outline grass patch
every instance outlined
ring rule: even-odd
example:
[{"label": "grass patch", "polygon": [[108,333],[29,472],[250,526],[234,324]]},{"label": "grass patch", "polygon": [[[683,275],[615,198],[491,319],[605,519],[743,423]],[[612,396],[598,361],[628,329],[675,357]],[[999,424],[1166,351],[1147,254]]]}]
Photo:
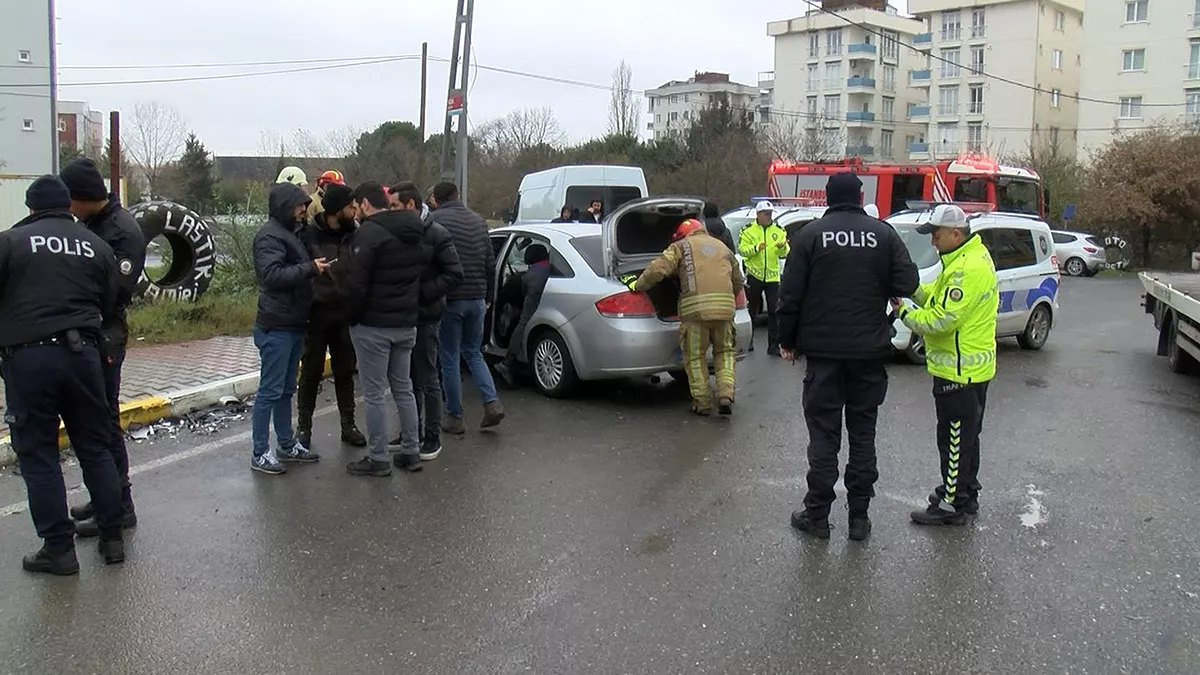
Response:
[{"label": "grass patch", "polygon": [[1127,268],[1125,269],[1105,268],[1098,272],[1097,276],[1104,277],[1116,277],[1123,278],[1135,276],[1138,274],[1139,270]]},{"label": "grass patch", "polygon": [[162,344],[204,339],[219,336],[243,336],[251,334],[257,312],[257,295],[253,293],[227,295],[208,293],[193,303],[169,301],[140,302],[130,307],[128,316],[131,342],[137,341],[143,344]]}]

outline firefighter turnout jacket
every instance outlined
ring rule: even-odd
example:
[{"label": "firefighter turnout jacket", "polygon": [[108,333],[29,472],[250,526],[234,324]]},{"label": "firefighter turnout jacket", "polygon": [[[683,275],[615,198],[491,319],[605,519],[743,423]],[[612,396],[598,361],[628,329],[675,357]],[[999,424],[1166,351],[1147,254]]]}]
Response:
[{"label": "firefighter turnout jacket", "polygon": [[[740,230],[737,249],[744,261],[747,275],[767,283],[778,283],[780,279],[780,260],[787,257],[789,250],[786,230],[776,223],[763,226],[752,220]],[[762,244],[766,245],[760,250]]]},{"label": "firefighter turnout jacket", "polygon": [[742,291],[745,281],[734,254],[718,239],[701,229],[670,245],[663,254],[652,262],[632,286],[630,290],[645,291],[670,276],[678,276],[681,288],[679,307],[680,319],[684,321],[733,321],[736,309],[736,295]]},{"label": "firefighter turnout jacket", "polygon": [[942,271],[932,283],[921,285],[913,299],[918,307],[902,306],[898,314],[905,325],[924,338],[928,371],[933,376],[964,385],[990,381],[996,372],[996,326],[998,306],[997,278],[992,257],[978,235],[974,233],[958,249],[941,255]]}]

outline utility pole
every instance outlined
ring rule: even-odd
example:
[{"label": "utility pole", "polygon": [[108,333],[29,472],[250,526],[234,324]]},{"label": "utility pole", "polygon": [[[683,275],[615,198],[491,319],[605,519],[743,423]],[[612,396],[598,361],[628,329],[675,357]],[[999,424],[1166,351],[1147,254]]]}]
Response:
[{"label": "utility pole", "polygon": [[419,124],[420,141],[417,176],[418,188],[423,192],[429,187],[424,184],[424,177],[427,153],[425,148],[427,128],[426,122],[427,110],[427,87],[428,65],[428,43],[423,41],[421,54],[420,97],[419,107],[420,111]]},{"label": "utility pole", "polygon": [[51,122],[50,129],[52,141],[51,145],[52,155],[52,173],[59,173],[60,153],[57,90],[58,85],[57,66],[56,21],[55,0],[48,0],[49,65],[50,109]]},{"label": "utility pole", "polygon": [[[452,51],[442,146],[441,172],[443,180],[453,180],[458,185],[462,201],[467,202],[467,163],[468,143],[467,98],[469,86],[469,62],[474,0],[458,0],[453,47]],[[452,120],[456,115],[458,119],[456,143],[451,141]],[[450,158],[453,149],[453,165]],[[462,68],[459,72],[460,56]]]}]

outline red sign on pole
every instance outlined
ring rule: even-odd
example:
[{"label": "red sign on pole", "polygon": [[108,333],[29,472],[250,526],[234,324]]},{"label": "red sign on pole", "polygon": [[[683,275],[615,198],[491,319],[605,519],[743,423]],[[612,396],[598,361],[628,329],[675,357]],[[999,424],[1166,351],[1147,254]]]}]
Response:
[{"label": "red sign on pole", "polygon": [[454,91],[449,95],[447,105],[447,112],[451,115],[458,114],[462,112],[464,105],[463,95],[461,91]]}]

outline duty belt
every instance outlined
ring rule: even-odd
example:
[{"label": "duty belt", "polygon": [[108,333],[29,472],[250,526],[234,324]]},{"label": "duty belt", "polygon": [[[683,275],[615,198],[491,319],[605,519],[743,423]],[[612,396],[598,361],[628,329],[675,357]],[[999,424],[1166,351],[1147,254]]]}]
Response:
[{"label": "duty belt", "polygon": [[[12,346],[0,349],[0,355],[7,357],[12,355],[15,351],[30,347],[47,346],[59,346],[71,348],[71,344],[66,332],[63,332],[44,339]],[[96,340],[89,338],[81,337],[78,344],[84,346],[97,346]]]}]

